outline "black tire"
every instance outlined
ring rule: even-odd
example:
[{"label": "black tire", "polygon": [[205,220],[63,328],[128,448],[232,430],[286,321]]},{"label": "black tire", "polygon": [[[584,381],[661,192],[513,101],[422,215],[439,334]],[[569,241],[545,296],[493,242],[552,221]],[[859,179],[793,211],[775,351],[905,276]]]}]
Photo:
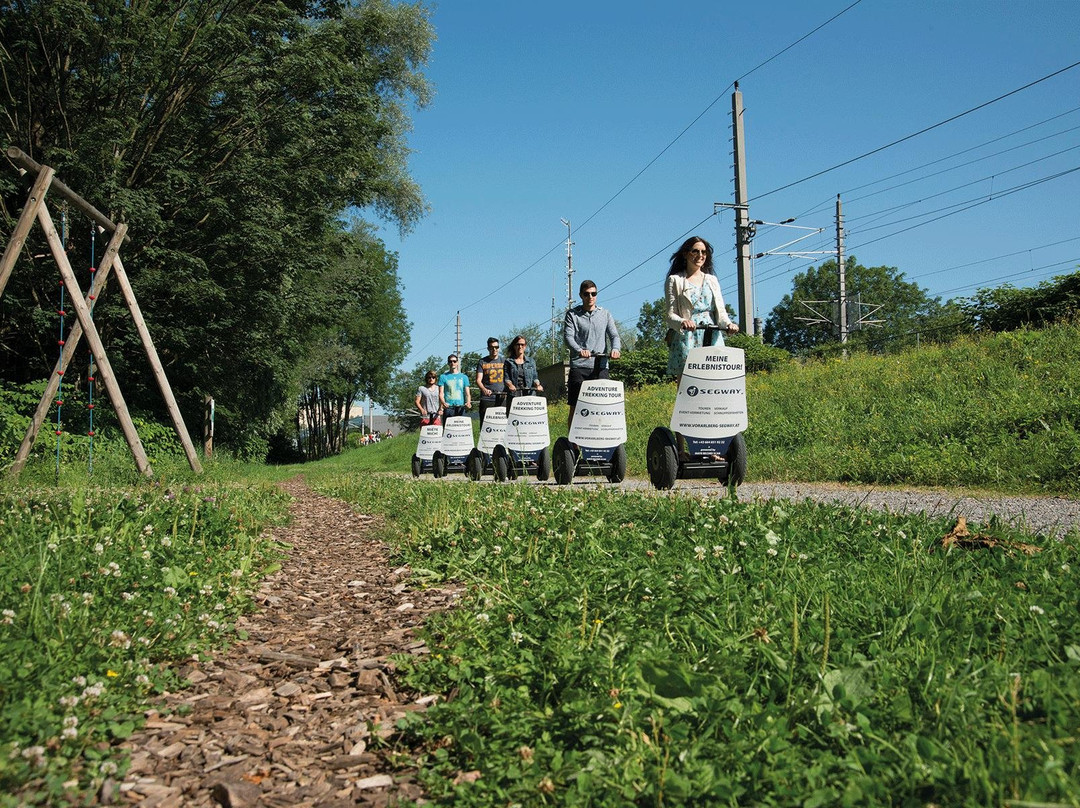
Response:
[{"label": "black tire", "polygon": [[618,484],[624,480],[626,475],[627,460],[625,444],[621,444],[615,448],[611,461],[611,469],[608,475],[608,479],[611,483]]},{"label": "black tire", "polygon": [[538,456],[536,472],[536,479],[541,482],[546,481],[551,477],[552,459],[550,451],[548,447],[544,447]]},{"label": "black tire", "polygon": [[440,478],[446,475],[446,469],[447,463],[446,458],[440,451],[436,451],[433,456],[432,461],[433,474],[435,478]]},{"label": "black tire", "polygon": [[747,450],[743,433],[737,433],[730,444],[725,457],[728,463],[727,484],[737,486],[743,482],[746,476],[747,468]]},{"label": "black tire", "polygon": [[566,437],[559,437],[555,443],[553,453],[553,468],[555,481],[559,485],[569,485],[573,481],[576,470],[576,460],[572,446]]},{"label": "black tire", "polygon": [[470,453],[465,464],[466,475],[473,481],[479,481],[483,475],[484,465],[484,459],[482,454],[479,450],[474,448]]},{"label": "black tire", "polygon": [[525,474],[524,461],[517,455],[509,450],[507,450],[507,468],[508,478],[512,481],[517,479],[519,475]]},{"label": "black tire", "polygon": [[505,481],[509,475],[509,459],[505,448],[501,444],[494,447],[492,458],[493,474],[496,481],[501,482]]},{"label": "black tire", "polygon": [[413,478],[417,478],[420,476],[422,469],[422,461],[418,456],[414,454],[411,460],[411,470]]},{"label": "black tire", "polygon": [[673,434],[670,429],[658,427],[651,433],[647,446],[647,463],[650,479],[655,488],[659,490],[665,490],[673,487],[678,475],[678,462],[677,445]]}]

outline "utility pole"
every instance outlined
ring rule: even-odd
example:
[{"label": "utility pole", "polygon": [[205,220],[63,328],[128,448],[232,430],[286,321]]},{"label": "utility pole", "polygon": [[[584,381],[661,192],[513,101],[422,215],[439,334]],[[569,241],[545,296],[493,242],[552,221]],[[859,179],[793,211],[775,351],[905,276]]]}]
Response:
[{"label": "utility pole", "polygon": [[846,271],[844,263],[842,208],[840,194],[837,194],[836,205],[836,249],[839,283],[839,316],[840,344],[845,344],[848,340],[847,296],[846,289]]},{"label": "utility pole", "polygon": [[572,249],[573,243],[571,239],[572,232],[571,227],[571,222],[565,218],[560,220],[566,227],[568,232],[567,241],[567,309],[573,308],[574,303],[572,277],[573,275],[572,260]]},{"label": "utility pole", "polygon": [[755,331],[750,244],[753,238],[754,228],[750,223],[748,211],[742,97],[736,81],[732,98],[735,197],[734,209],[736,222],[735,230],[737,254],[739,321],[744,333],[753,336]]},{"label": "utility pole", "polygon": [[[460,360],[462,353],[461,324],[460,312],[458,310],[456,317],[456,354]],[[461,366],[459,362],[459,368]]]}]

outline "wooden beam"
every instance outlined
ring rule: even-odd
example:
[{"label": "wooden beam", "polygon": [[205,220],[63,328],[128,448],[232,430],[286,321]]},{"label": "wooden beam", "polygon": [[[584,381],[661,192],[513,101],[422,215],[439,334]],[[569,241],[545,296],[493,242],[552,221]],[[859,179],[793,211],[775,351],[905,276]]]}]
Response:
[{"label": "wooden beam", "polygon": [[[49,379],[44,393],[34,413],[26,434],[16,454],[14,462],[9,470],[9,476],[16,479],[23,469],[38,435],[51,407],[60,385],[60,381],[75,355],[75,351],[84,335],[81,324],[77,320],[65,341],[65,350],[57,362]],[[107,247],[96,273],[96,297],[100,297],[105,290],[108,277],[117,256],[117,251],[124,238],[127,228],[127,224],[120,224]],[[96,299],[91,299],[88,292],[86,299],[86,304],[92,315]]]},{"label": "wooden beam", "polygon": [[[113,373],[110,363],[73,270],[67,258],[63,243],[54,225],[47,206],[43,203],[39,208],[38,219],[44,231],[74,309],[90,346],[91,352],[98,366],[98,375],[102,377],[119,422],[140,473],[152,478],[153,473],[143,446],[132,421],[121,391]],[[119,257],[116,255],[116,265],[119,269]]]},{"label": "wooden beam", "polygon": [[48,167],[40,167],[37,178],[32,187],[30,194],[5,250],[3,257],[0,261],[0,298],[3,293],[19,255],[51,183],[53,182],[54,170]]},{"label": "wooden beam", "polygon": [[[53,179],[52,188],[92,220],[111,233],[116,230],[117,225],[105,215],[59,180]],[[7,150],[7,156],[11,161],[29,172],[38,173],[45,167],[35,161],[15,146],[10,146]]]},{"label": "wooden beam", "polygon": [[175,429],[182,444],[190,466],[194,472],[201,473],[202,469],[193,444],[167,378],[138,303],[118,254],[115,261],[115,272],[116,278],[142,341],[145,352],[160,390],[168,409]]}]

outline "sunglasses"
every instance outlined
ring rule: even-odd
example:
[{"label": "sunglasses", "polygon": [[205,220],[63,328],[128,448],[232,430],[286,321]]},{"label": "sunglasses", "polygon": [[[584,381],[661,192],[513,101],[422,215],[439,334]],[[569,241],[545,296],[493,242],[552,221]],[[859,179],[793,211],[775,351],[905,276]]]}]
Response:
[{"label": "sunglasses", "polygon": [[580,293],[585,297],[596,297],[598,293],[596,292],[598,291],[588,291]]}]

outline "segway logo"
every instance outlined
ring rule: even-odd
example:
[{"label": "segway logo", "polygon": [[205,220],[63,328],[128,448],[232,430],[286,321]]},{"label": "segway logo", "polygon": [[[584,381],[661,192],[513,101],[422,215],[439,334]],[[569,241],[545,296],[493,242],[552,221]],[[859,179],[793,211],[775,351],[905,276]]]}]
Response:
[{"label": "segway logo", "polygon": [[588,417],[590,413],[591,412],[587,409],[583,408],[579,412],[580,415],[584,417]]},{"label": "segway logo", "polygon": [[696,386],[689,386],[686,391],[687,395],[694,397],[700,395],[736,395],[740,392],[738,389],[718,388],[700,388]]}]

